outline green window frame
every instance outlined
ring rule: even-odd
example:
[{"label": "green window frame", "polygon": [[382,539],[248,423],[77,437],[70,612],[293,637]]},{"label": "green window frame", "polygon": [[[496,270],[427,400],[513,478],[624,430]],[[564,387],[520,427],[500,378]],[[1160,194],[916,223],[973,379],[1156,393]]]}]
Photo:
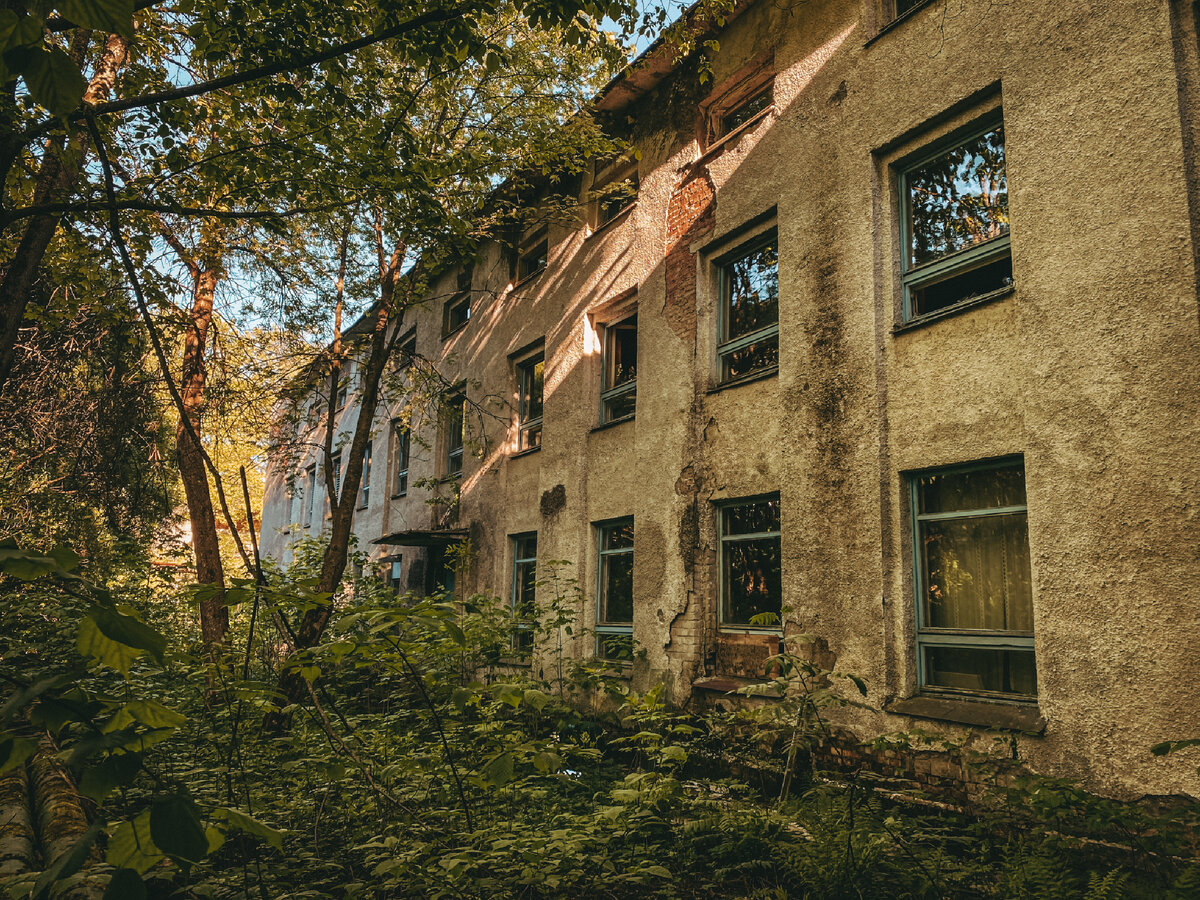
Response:
[{"label": "green window frame", "polygon": [[[718,606],[719,625],[728,630],[778,633],[782,626],[781,501],[778,493],[720,503],[717,508],[719,589]],[[759,617],[775,616],[773,622],[753,621]]]},{"label": "green window frame", "polygon": [[543,414],[545,357],[544,353],[539,353],[517,363],[518,383],[518,452],[535,449],[541,447]]},{"label": "green window frame", "polygon": [[734,381],[775,370],[778,363],[778,242],[775,228],[716,260],[718,296],[718,341],[717,352],[721,382]]},{"label": "green window frame", "polygon": [[1013,285],[1004,128],[999,110],[968,131],[939,142],[900,169],[897,174],[903,304],[902,315],[905,322],[1010,290]]},{"label": "green window frame", "polygon": [[923,471],[908,475],[912,527],[918,685],[923,693],[971,695],[1010,701],[1034,701],[1037,695],[1036,661],[1034,655],[1033,604],[1023,458],[1006,459]]},{"label": "green window frame", "polygon": [[637,312],[603,327],[601,405],[601,424],[634,417],[636,405],[638,340],[637,324]]},{"label": "green window frame", "polygon": [[510,536],[512,560],[512,576],[510,590],[510,605],[516,624],[512,640],[512,649],[523,652],[532,652],[537,612],[536,598],[537,582],[537,532],[528,532]]},{"label": "green window frame", "polygon": [[621,663],[632,662],[633,644],[633,569],[635,537],[633,516],[595,524],[597,539],[596,625],[596,657]]}]

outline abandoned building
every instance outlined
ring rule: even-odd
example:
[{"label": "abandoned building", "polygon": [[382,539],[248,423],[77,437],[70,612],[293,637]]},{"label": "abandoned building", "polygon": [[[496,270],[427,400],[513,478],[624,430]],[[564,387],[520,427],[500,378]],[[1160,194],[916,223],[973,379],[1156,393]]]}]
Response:
[{"label": "abandoned building", "polygon": [[[762,673],[764,661],[794,634],[813,635],[822,665],[865,678],[868,708],[841,711],[841,723],[862,738],[903,729],[1008,729],[1031,766],[1115,794],[1200,792],[1195,758],[1150,756],[1154,742],[1200,736],[1200,207],[1197,160],[1200,72],[1194,5],[1180,0],[977,2],[973,0],[762,0],[745,4],[722,26],[709,77],[654,45],[598,98],[597,108],[629,122],[637,162],[595,167],[579,185],[579,215],[484,248],[472,266],[444,274],[427,303],[405,318],[406,344],[462,391],[444,398],[449,414],[406,417],[400,407],[377,408],[354,532],[397,588],[426,591],[454,576],[457,590],[495,593],[523,609],[545,560],[571,560],[590,631],[567,639],[572,654],[625,657],[633,643],[644,652],[625,668],[635,688],[663,681],[676,702],[709,702]],[[316,452],[270,472],[261,533],[265,553],[285,562],[298,539],[321,534],[326,503]],[[338,403],[343,431],[359,416],[352,379]],[[445,564],[447,548],[469,537],[470,554],[457,573]]]}]

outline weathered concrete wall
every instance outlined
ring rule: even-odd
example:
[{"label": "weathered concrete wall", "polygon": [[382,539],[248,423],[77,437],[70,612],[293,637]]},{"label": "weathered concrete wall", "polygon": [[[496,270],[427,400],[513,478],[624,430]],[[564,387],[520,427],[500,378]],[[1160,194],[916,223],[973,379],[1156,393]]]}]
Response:
[{"label": "weathered concrete wall", "polygon": [[[618,221],[592,235],[585,222],[549,225],[550,259],[546,272],[514,287],[508,254],[491,246],[473,269],[475,301],[469,326],[443,341],[440,301],[416,313],[418,351],[497,416],[475,418],[477,453],[465,465],[458,524],[471,524],[476,553],[466,587],[508,595],[512,567],[508,535],[537,531],[539,559],[572,559],[585,597],[580,620],[595,621],[596,521],[630,515],[636,520],[634,636],[648,654],[634,681],[666,679],[681,702],[698,676],[745,674],[767,654],[768,638],[717,629],[716,501],[780,492],[786,633],[809,632],[823,641],[825,663],[866,678],[873,710],[846,714],[844,724],[864,736],[921,725],[958,733],[964,726],[883,712],[884,705],[917,693],[912,541],[905,472],[1020,453],[1027,476],[1039,711],[1046,733],[1020,739],[1021,751],[1037,768],[1116,793],[1200,791],[1193,761],[1151,759],[1152,742],[1200,735],[1200,618],[1196,612],[1200,565],[1200,324],[1196,276],[1197,47],[1191,4],[1162,2],[931,3],[888,29],[876,0],[813,0],[786,6],[754,4],[724,30],[703,87],[690,63],[629,108],[641,157],[638,203]],[[900,258],[893,163],[990,110],[1003,110],[1009,183],[1014,291],[992,302],[896,333]],[[779,373],[716,391],[715,255],[740,241],[749,222],[779,231]],[[640,354],[636,419],[597,429],[600,355],[591,314],[636,289]],[[699,104],[765,60],[774,72],[774,111],[718,147],[702,148]],[[422,490],[387,502],[387,413],[378,416],[371,504],[355,522],[364,543],[384,533],[439,524]],[[514,353],[544,338],[547,362],[542,450],[516,456]],[[263,546],[279,557],[288,541],[279,477],[268,487]],[[436,426],[427,418],[413,449],[410,481],[440,473]]]}]

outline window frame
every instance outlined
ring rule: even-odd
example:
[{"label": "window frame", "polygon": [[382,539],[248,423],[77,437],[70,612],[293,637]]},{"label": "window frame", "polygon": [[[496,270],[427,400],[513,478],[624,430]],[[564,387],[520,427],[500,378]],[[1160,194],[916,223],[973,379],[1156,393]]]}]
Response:
[{"label": "window frame", "polygon": [[[964,297],[939,309],[918,313],[913,311],[913,292],[948,279],[955,273],[964,273],[1011,257],[1011,223],[1004,234],[946,254],[936,259],[915,265],[911,264],[912,214],[908,188],[908,179],[912,172],[965,144],[998,128],[1005,131],[1005,188],[1008,193],[1007,168],[1007,131],[1004,126],[1003,107],[998,105],[966,126],[936,140],[894,166],[900,257],[901,325],[942,316],[951,312],[1012,291],[1015,283],[1015,277],[1008,284],[982,294]],[[906,11],[905,17],[919,7]]]},{"label": "window frame", "polygon": [[[515,279],[516,283],[520,284],[530,280],[545,271],[548,266],[549,252],[548,227],[543,225],[528,232],[519,243],[516,256]],[[541,261],[536,268],[524,272],[525,262],[530,256]]]},{"label": "window frame", "polygon": [[[604,229],[622,217],[636,206],[640,189],[640,174],[637,160],[617,161],[607,164],[595,163],[592,192],[592,233],[598,232]],[[631,185],[631,189],[614,196],[605,196],[605,193],[615,194],[615,188]],[[609,214],[608,207],[614,203],[619,203],[616,209]]]},{"label": "window frame", "polygon": [[[472,298],[469,292],[464,291],[457,293],[448,299],[443,306],[443,317],[442,336],[444,340],[469,326],[472,314]],[[459,310],[465,310],[465,316],[458,322],[454,324],[455,312]],[[415,344],[415,334],[411,340]]]},{"label": "window frame", "polygon": [[[730,267],[769,245],[774,245],[776,254],[776,276],[778,280],[779,259],[778,226],[772,225],[713,259],[716,272],[717,339],[715,348],[718,385],[735,384],[745,380],[752,380],[777,371],[779,339],[778,291],[776,298],[776,318],[773,324],[734,338],[728,338],[729,314],[727,307],[730,300]],[[726,376],[726,358],[747,347],[773,338],[776,346],[776,363],[735,376]]]},{"label": "window frame", "polygon": [[967,650],[1014,650],[1032,652],[1036,678],[1035,632],[956,628],[936,628],[923,624],[927,577],[923,563],[921,522],[988,518],[1019,513],[1028,514],[1028,492],[1023,505],[932,513],[920,513],[919,481],[929,475],[992,471],[1019,467],[1024,478],[1024,458],[1019,455],[963,464],[935,467],[905,473],[911,524],[913,597],[914,605],[914,646],[916,661],[917,689],[923,695],[978,699],[1011,703],[1037,704],[1038,690],[1031,695],[963,689],[926,683],[925,647],[936,646]]},{"label": "window frame", "polygon": [[372,464],[373,444],[373,440],[368,440],[365,446],[363,456],[363,464],[359,494],[359,502],[358,509],[365,509],[369,507],[370,493],[370,480]]},{"label": "window frame", "polygon": [[[515,363],[517,379],[517,453],[532,452],[541,448],[542,433],[544,418],[546,354],[543,349],[522,358]],[[542,415],[527,418],[527,405],[532,395],[532,385],[535,379],[534,374],[539,362],[542,366]],[[535,432],[537,437],[536,443],[530,443],[529,435]]]},{"label": "window frame", "polygon": [[[632,617],[628,623],[617,623],[605,621],[602,614],[607,605],[606,578],[608,560],[616,556],[629,555],[632,564],[636,547],[636,529],[634,516],[626,516],[593,523],[596,537],[597,560],[594,628],[595,638],[594,652],[596,657],[611,663],[625,665],[632,661],[607,656],[602,648],[606,636],[629,637],[632,649],[633,624]],[[605,538],[612,530],[634,525],[634,538],[631,546],[605,550]],[[631,616],[635,601],[632,591],[632,580],[631,576]]]},{"label": "window frame", "polygon": [[[461,478],[463,471],[465,458],[466,430],[466,410],[467,400],[465,388],[458,388],[446,394],[446,417],[443,422],[443,438],[444,444],[443,463],[445,470],[444,478],[449,479]],[[452,417],[457,408],[459,425],[457,444],[453,443],[454,436],[451,431]]]},{"label": "window frame", "polygon": [[391,430],[393,446],[392,457],[392,468],[390,482],[392,499],[407,496],[408,479],[411,460],[411,432],[402,419],[396,418],[391,420]]},{"label": "window frame", "polygon": [[[726,620],[726,609],[729,599],[726,595],[726,544],[774,537],[780,541],[780,557],[782,570],[782,542],[783,508],[780,492],[770,492],[762,494],[725,500],[715,503],[717,538],[717,617],[718,631],[727,633],[781,634],[783,629],[783,617],[782,576],[780,587],[780,605],[779,620],[776,625],[760,626],[747,623],[730,622]],[[780,516],[779,531],[731,535],[725,534],[725,513],[732,508],[755,505],[770,501],[779,502]]]},{"label": "window frame", "polygon": [[[520,652],[533,651],[533,635],[537,619],[527,620],[519,618],[519,600],[524,601],[520,596],[522,567],[533,564],[534,594],[532,601],[536,608],[537,578],[537,531],[530,531],[509,535],[511,568],[509,605],[514,618],[515,628],[511,643],[512,649]],[[533,556],[518,556],[522,541],[533,540]]]},{"label": "window frame", "polygon": [[397,594],[403,593],[403,555],[391,557],[387,561],[389,566],[387,582],[390,588]]},{"label": "window frame", "polygon": [[[635,304],[631,309],[624,310],[622,316],[600,325],[602,330],[601,341],[601,388],[599,396],[600,404],[600,424],[604,425],[634,419],[636,415],[637,377],[637,358],[640,354],[639,334],[636,320],[633,325],[634,340],[636,349],[635,354],[634,377],[628,381],[613,387],[607,387],[610,377],[610,364],[612,360],[612,344],[615,338],[617,328],[637,319],[638,311]],[[614,402],[626,399],[629,395],[633,395],[635,407],[633,412],[618,416],[609,416],[609,405]]]}]

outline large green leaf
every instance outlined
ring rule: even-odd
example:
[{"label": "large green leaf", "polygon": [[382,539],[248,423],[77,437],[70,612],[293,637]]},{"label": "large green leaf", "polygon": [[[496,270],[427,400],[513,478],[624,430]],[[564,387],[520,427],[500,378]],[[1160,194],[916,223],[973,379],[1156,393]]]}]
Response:
[{"label": "large green leaf", "polygon": [[132,22],[134,7],[133,0],[56,0],[56,5],[61,14],[72,22],[87,28],[108,32],[113,32],[131,39],[134,37]]},{"label": "large green leaf", "polygon": [[78,633],[77,648],[82,655],[93,658],[128,677],[130,667],[143,651],[120,642],[112,640],[102,632],[93,618],[89,616],[81,620]]},{"label": "large green leaf", "polygon": [[263,839],[270,845],[278,849],[282,848],[283,833],[238,810],[230,808],[218,808],[213,813],[215,818],[222,821],[229,827]]},{"label": "large green leaf", "polygon": [[136,777],[141,768],[141,753],[112,753],[100,763],[84,769],[79,779],[79,792],[99,803],[117,787],[129,785]]},{"label": "large green leaf", "polygon": [[28,65],[21,72],[34,99],[54,115],[66,115],[79,107],[86,87],[86,82],[78,68],[61,49],[51,48],[34,54]]},{"label": "large green leaf", "polygon": [[106,860],[109,864],[117,868],[130,868],[142,875],[164,858],[152,839],[150,827],[151,810],[145,810],[130,822],[122,822],[111,835],[108,846]]},{"label": "large green leaf", "polygon": [[151,807],[150,820],[150,832],[155,845],[174,860],[181,863],[194,863],[204,858],[208,851],[209,844],[196,807],[191,799],[183,795],[172,795],[155,802]]},{"label": "large green leaf", "polygon": [[513,779],[514,771],[514,756],[508,752],[503,752],[489,760],[480,770],[479,775],[480,779],[485,786],[496,788],[502,787]]},{"label": "large green leaf", "polygon": [[37,746],[36,742],[30,739],[22,737],[11,737],[0,742],[0,774],[7,772],[23,764],[34,752]]}]

